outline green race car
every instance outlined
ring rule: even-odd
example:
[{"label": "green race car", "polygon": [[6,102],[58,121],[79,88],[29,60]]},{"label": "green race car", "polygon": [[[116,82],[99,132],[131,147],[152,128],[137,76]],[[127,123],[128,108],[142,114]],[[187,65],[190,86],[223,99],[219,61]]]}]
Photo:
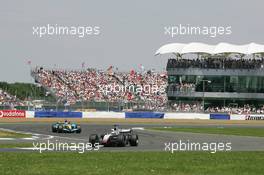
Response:
[{"label": "green race car", "polygon": [[58,122],[53,124],[52,125],[52,132],[63,133],[81,133],[81,127],[80,125],[76,123],[64,122]]}]

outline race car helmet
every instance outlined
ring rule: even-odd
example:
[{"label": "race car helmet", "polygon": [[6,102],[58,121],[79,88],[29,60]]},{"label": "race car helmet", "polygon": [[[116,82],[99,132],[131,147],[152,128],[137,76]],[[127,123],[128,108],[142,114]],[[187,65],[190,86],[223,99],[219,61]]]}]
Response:
[{"label": "race car helmet", "polygon": [[114,131],[117,131],[118,129],[118,125],[114,125]]}]

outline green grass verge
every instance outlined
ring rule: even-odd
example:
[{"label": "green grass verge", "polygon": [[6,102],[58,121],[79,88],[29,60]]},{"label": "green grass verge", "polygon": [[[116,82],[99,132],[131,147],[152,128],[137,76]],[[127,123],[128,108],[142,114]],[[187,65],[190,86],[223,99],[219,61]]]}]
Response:
[{"label": "green grass verge", "polygon": [[161,127],[157,128],[149,128],[152,130],[166,131],[181,132],[199,133],[216,134],[229,135],[248,136],[264,137],[264,128],[245,128],[247,127],[241,128],[232,128],[224,127],[226,128],[218,127],[220,128],[206,127],[207,128],[202,127],[184,128],[178,128],[174,127],[168,128]]},{"label": "green grass verge", "polygon": [[32,137],[32,135],[30,134],[25,134],[19,133],[8,131],[6,131],[0,130],[0,138],[25,138]]},{"label": "green grass verge", "polygon": [[81,154],[77,153],[60,153],[56,152],[48,153],[11,153],[6,152],[4,153],[0,153],[0,174],[3,175],[23,174],[30,175],[52,174],[77,175],[83,174],[90,175],[98,175],[105,174],[110,175],[114,174],[129,175],[153,175],[214,175],[233,175],[237,174],[242,175],[246,175],[263,174],[264,170],[264,152],[219,152],[214,154],[203,152],[178,152],[173,154],[166,152],[93,152]]},{"label": "green grass verge", "polygon": [[33,147],[33,144],[31,143],[26,142],[22,143],[0,143],[0,148],[22,148],[29,147]]}]

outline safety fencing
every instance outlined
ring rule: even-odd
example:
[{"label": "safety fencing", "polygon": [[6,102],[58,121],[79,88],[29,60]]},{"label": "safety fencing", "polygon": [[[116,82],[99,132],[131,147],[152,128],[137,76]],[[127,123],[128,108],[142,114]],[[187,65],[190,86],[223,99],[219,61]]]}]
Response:
[{"label": "safety fencing", "polygon": [[148,119],[185,119],[189,119],[212,120],[264,120],[264,114],[252,114],[248,115],[244,114],[239,115],[237,114],[217,114],[195,113],[173,113],[151,112],[103,112],[93,111],[89,112],[63,111],[36,111],[14,110],[0,110],[0,118],[107,118],[111,119],[114,118],[119,119],[134,118],[143,119],[141,118]]}]

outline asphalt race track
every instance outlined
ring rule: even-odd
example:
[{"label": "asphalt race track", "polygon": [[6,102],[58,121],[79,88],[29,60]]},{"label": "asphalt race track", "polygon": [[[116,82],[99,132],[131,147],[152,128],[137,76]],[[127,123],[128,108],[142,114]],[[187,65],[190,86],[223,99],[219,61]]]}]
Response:
[{"label": "asphalt race track", "polygon": [[[232,151],[253,151],[264,150],[264,137],[235,136],[207,134],[187,133],[175,132],[153,131],[148,130],[148,128],[155,127],[178,126],[174,124],[125,124],[119,126],[122,128],[135,128],[136,133],[139,135],[139,147],[104,147],[100,148],[100,151],[165,151],[165,143],[173,143],[181,141],[187,143],[220,143],[218,142],[226,143],[230,142],[232,145]],[[13,140],[0,140],[0,144],[7,143],[28,142],[33,143],[42,142],[63,143],[67,142],[68,143],[81,143],[87,143],[90,134],[96,133],[100,134],[104,133],[112,128],[112,124],[93,124],[85,123],[81,124],[82,129],[82,133],[78,134],[74,133],[52,133],[51,128],[51,123],[1,123],[0,126],[1,129],[8,129],[23,132],[28,132],[33,134],[34,136],[32,140],[28,139],[28,140],[19,139]],[[0,148],[0,152],[3,151],[26,151],[22,149],[9,148],[9,149],[4,148]],[[238,127],[236,126],[229,125],[231,126],[209,126],[212,127]],[[246,126],[249,127],[263,127],[261,126]],[[197,127],[196,125],[191,127]],[[207,127],[207,125],[203,125]]]}]

